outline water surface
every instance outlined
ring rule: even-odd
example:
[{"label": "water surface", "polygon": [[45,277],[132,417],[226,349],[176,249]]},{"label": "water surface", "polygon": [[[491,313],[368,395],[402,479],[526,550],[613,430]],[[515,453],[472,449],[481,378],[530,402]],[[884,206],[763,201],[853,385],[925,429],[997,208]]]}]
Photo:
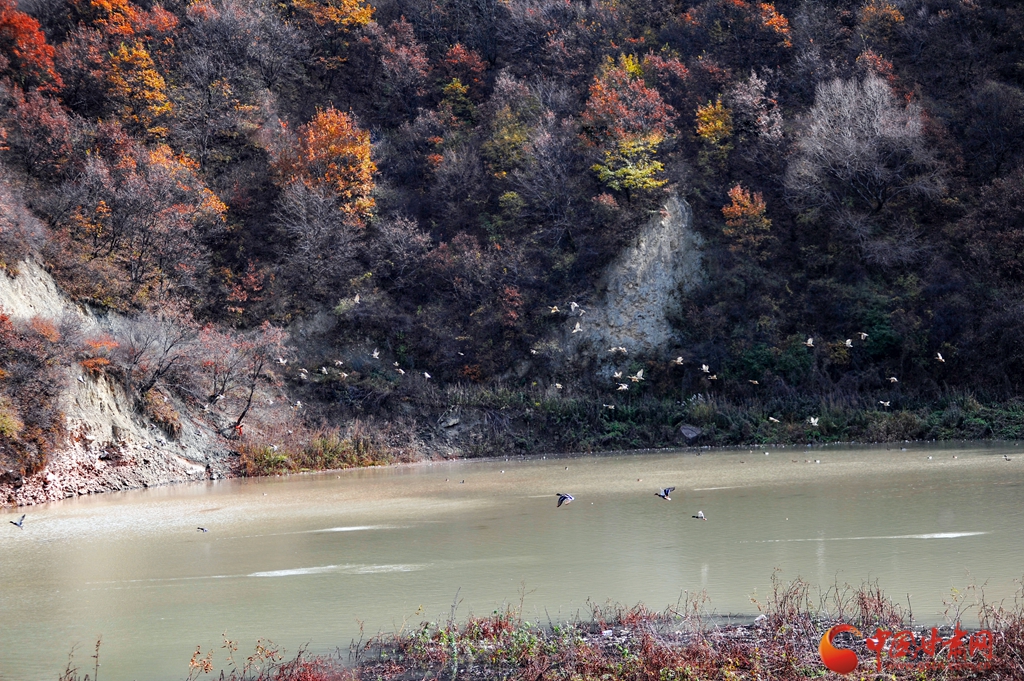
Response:
[{"label": "water surface", "polygon": [[[259,638],[269,638],[293,653],[304,643],[317,652],[345,646],[360,633],[406,629],[424,620],[446,617],[458,593],[458,615],[485,614],[523,599],[527,618],[544,621],[589,613],[590,604],[643,602],[657,610],[676,603],[682,594],[707,590],[708,608],[720,613],[756,613],[777,567],[785,580],[800,576],[818,586],[874,580],[888,593],[911,605],[918,621],[939,621],[952,588],[984,583],[989,600],[1011,599],[1024,568],[1024,449],[1011,443],[864,448],[840,447],[636,454],[580,458],[444,463],[275,479],[222,481],[91,497],[0,513],[0,680],[55,679],[73,646],[82,669],[101,634],[101,679],[183,679],[195,647],[219,648],[226,634],[248,655]],[[661,486],[677,486],[670,503],[653,496]],[[571,493],[577,500],[556,510],[557,492]],[[28,513],[22,531],[6,523]],[[213,661],[223,665],[226,655],[219,649]],[[692,519],[702,509],[708,521]]]}]

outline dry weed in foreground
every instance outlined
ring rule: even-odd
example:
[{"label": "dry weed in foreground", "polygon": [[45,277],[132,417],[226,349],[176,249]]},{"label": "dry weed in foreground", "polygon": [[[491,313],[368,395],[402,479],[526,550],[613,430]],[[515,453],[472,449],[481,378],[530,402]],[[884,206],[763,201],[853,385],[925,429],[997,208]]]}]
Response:
[{"label": "dry weed in foreground", "polygon": [[[706,593],[684,594],[675,606],[656,613],[641,605],[631,608],[593,608],[588,619],[543,625],[523,620],[523,603],[457,624],[455,616],[457,600],[445,622],[422,622],[419,627],[352,643],[347,661],[340,655],[309,655],[304,649],[289,659],[274,644],[261,640],[252,655],[236,661],[237,644],[225,638],[227,669],[217,672],[213,652],[198,648],[189,663],[188,681],[398,681],[510,679],[529,681],[595,680],[612,681],[799,681],[810,678],[834,679],[847,678],[827,672],[818,654],[817,643],[828,628],[841,622],[852,624],[868,635],[875,629],[914,629],[912,612],[886,597],[875,583],[856,588],[835,584],[818,594],[814,604],[809,585],[800,579],[784,585],[775,574],[770,595],[762,602],[751,598],[761,613],[751,624],[733,624],[708,612]],[[986,602],[982,588],[972,586],[962,591],[953,590],[946,612],[948,623],[939,629],[947,636],[957,622],[970,629],[960,618],[973,610],[978,626],[994,632],[993,657],[987,667],[949,664],[941,654],[926,668],[892,668],[879,675],[863,640],[842,643],[856,652],[861,663],[854,678],[893,681],[992,679],[1013,681],[1024,679],[1024,587],[1018,590],[1011,607]],[[97,681],[100,648],[97,641],[93,676],[81,676],[70,661],[59,681]]]}]

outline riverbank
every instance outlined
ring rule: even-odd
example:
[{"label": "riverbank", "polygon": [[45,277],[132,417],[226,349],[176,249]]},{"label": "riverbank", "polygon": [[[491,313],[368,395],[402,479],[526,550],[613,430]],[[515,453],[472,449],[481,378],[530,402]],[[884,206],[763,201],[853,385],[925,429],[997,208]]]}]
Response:
[{"label": "riverbank", "polygon": [[[836,646],[854,651],[862,674],[894,681],[1024,678],[1024,606],[1019,598],[1011,609],[985,602],[983,597],[971,604],[952,602],[946,614],[950,624],[932,629],[916,627],[909,612],[869,583],[858,589],[837,586],[812,604],[809,584],[799,579],[785,585],[773,578],[774,589],[765,602],[756,604],[761,614],[750,624],[729,624],[705,611],[706,595],[687,595],[674,606],[657,613],[640,604],[632,608],[594,608],[586,617],[567,622],[534,623],[523,619],[522,605],[461,622],[456,619],[457,600],[445,622],[427,622],[393,633],[352,642],[346,655],[340,649],[333,655],[300,654],[288,658],[268,640],[258,643],[254,655],[238,656],[238,642],[226,641],[221,651],[197,649],[188,663],[188,681],[215,677],[232,681],[391,681],[418,679],[516,679],[540,681],[560,679],[649,680],[668,681],[761,679],[771,681],[840,677],[825,668],[818,644],[830,628],[840,624],[853,625],[858,633],[837,634]],[[880,636],[880,630],[922,643],[905,656],[893,648],[892,636],[880,651],[867,639]],[[83,675],[71,660],[59,681],[84,681]],[[930,652],[923,642],[937,636],[941,639]],[[968,610],[975,621],[965,622]]]}]

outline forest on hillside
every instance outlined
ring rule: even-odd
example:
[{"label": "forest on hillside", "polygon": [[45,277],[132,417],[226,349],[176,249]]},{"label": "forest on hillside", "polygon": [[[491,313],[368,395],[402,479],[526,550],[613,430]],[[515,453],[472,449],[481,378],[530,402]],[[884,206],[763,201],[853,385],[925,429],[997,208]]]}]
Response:
[{"label": "forest on hillside", "polygon": [[[458,395],[488,406],[495,431],[515,391],[525,414],[559,380],[559,400],[576,400],[583,419],[608,435],[632,429],[628,439],[589,438],[585,446],[644,444],[645,413],[663,428],[701,419],[689,397],[735,404],[820,404],[823,399],[894,411],[958,397],[960,407],[1011,401],[1021,392],[1024,362],[1024,8],[1012,0],[392,0],[166,0],[0,0],[0,261],[11,275],[28,256],[41,261],[72,299],[126,320],[98,337],[40,319],[24,325],[0,317],[0,437],[8,464],[38,470],[61,436],[58,374],[69,363],[118,378],[147,415],[173,435],[176,416],[166,397],[214,414],[227,437],[241,432],[280,398],[311,428],[377,415],[435,416]],[[619,394],[584,370],[568,375],[536,347],[566,320],[548,309],[592,300],[597,277],[673,193],[687,200],[704,243],[705,285],[686,293],[674,319],[679,341],[660,356],[630,357],[630,373],[646,368],[648,379]],[[336,322],[297,347],[284,331],[327,314]],[[792,406],[779,420],[802,423],[807,414]]]}]

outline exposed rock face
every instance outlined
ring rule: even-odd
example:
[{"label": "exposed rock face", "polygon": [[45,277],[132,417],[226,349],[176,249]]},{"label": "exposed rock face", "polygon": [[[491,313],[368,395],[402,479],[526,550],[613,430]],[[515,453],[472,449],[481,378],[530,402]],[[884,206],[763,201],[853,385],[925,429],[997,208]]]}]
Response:
[{"label": "exposed rock face", "polygon": [[[133,409],[130,400],[118,383],[104,376],[96,377],[83,374],[77,364],[67,368],[69,373],[62,405],[69,438],[43,471],[22,479],[20,475],[0,475],[0,503],[29,504],[56,500],[76,495],[128,489],[221,476],[228,472],[228,452],[210,425],[189,416],[186,405],[176,402],[172,405],[180,415],[181,433],[173,441]],[[0,272],[0,308],[14,320],[26,320],[37,316],[53,320],[75,318],[87,333],[103,329],[103,321],[75,305],[61,293],[53,279],[36,263],[24,262],[18,265],[19,275],[13,279]]]},{"label": "exposed rock face", "polygon": [[665,203],[660,215],[651,220],[641,231],[631,246],[624,250],[606,271],[599,285],[597,304],[589,307],[579,320],[582,332],[570,334],[575,323],[570,312],[569,343],[581,346],[589,345],[599,358],[607,356],[610,347],[625,347],[629,354],[656,357],[667,356],[675,344],[675,334],[667,318],[673,307],[679,305],[678,292],[692,289],[703,281],[701,249],[704,240],[692,229],[692,212],[685,200],[673,195]]}]

